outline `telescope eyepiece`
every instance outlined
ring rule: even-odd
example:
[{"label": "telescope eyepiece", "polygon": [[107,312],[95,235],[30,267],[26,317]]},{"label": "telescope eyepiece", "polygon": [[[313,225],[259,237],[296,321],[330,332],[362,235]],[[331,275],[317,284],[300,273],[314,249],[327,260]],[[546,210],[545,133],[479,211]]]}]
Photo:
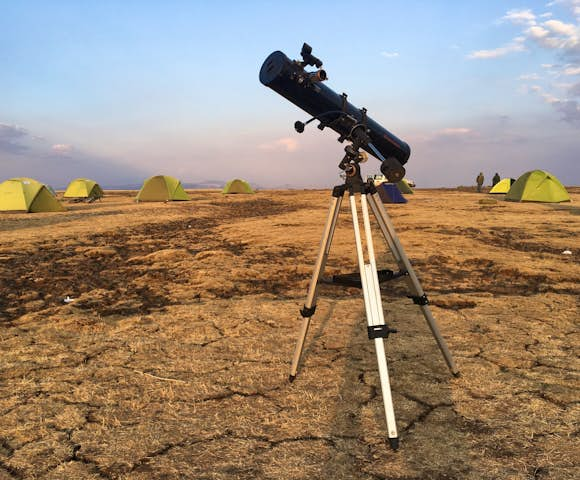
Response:
[{"label": "telescope eyepiece", "polygon": [[325,70],[321,69],[320,69],[315,72],[312,72],[309,74],[311,83],[312,82],[321,82],[327,80],[327,75]]}]

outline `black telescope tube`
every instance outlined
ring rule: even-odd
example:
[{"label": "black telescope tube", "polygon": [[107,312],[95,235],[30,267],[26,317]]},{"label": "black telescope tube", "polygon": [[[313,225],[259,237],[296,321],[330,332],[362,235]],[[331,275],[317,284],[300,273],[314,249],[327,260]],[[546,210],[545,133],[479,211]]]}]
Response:
[{"label": "black telescope tube", "polygon": [[[308,82],[308,74],[300,64],[291,60],[282,51],[275,51],[267,57],[261,68],[259,78],[262,84],[272,89],[303,110],[337,132],[341,137],[348,138],[354,123],[340,120],[346,114],[353,118],[357,124],[364,123],[369,131],[370,140],[379,152],[386,160],[393,156],[402,166],[406,163],[410,155],[410,148],[408,144],[398,138],[369,117],[363,118],[363,112],[321,82]],[[371,148],[365,145],[361,146],[371,155],[381,160]]]}]

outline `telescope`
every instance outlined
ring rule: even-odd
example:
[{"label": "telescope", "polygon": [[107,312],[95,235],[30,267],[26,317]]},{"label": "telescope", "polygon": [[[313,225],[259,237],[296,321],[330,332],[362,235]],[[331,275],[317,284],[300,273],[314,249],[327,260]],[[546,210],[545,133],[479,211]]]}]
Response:
[{"label": "telescope", "polygon": [[[421,310],[448,366],[454,375],[459,374],[448,348],[429,309],[429,301],[399,240],[391,220],[372,180],[363,181],[360,164],[367,158],[364,150],[381,161],[380,170],[390,182],[397,182],[403,179],[405,172],[404,166],[410,155],[409,146],[367,115],[366,107],[359,109],[347,101],[347,94],[339,95],[325,85],[327,74],[322,68],[322,61],[313,55],[311,47],[304,42],[301,53],[302,60],[290,60],[282,51],[275,51],[266,58],[260,70],[260,82],[269,87],[312,116],[307,122],[298,121],[293,125],[298,133],[302,133],[306,125],[318,119],[320,130],[328,127],[339,134],[339,142],[349,141],[345,148],[345,155],[338,167],[345,172],[343,183],[333,187],[331,202],[306,300],[300,314],[303,319],[290,368],[289,381],[293,382],[297,374],[311,320],[315,312],[320,283],[362,288],[365,305],[368,338],[375,344],[389,443],[395,451],[398,447],[398,436],[385,351],[384,342],[396,329],[390,328],[385,319],[381,296],[381,283],[401,278],[406,279],[411,295],[407,295]],[[348,192],[358,264],[358,272],[332,276],[330,279],[323,277],[343,199]],[[374,250],[370,214],[371,210],[398,267],[398,271],[386,269],[378,270]],[[362,215],[363,229],[360,225],[359,210]],[[315,70],[307,71],[307,66],[314,66]]]},{"label": "telescope", "polygon": [[[366,107],[359,109],[347,101],[347,95],[343,93],[339,95],[323,83],[327,78],[326,70],[321,69],[323,62],[312,54],[312,48],[304,42],[301,53],[302,61],[290,60],[282,51],[275,51],[266,58],[260,70],[259,79],[262,84],[272,89],[312,116],[307,122],[297,121],[294,126],[298,133],[302,133],[306,125],[316,120],[320,122],[318,127],[321,131],[327,126],[339,134],[338,142],[351,141],[355,150],[361,148],[382,162],[380,170],[391,183],[401,181],[405,174],[404,166],[410,155],[409,146],[367,115]],[[348,163],[341,162],[340,168],[347,169]],[[314,66],[317,70],[307,71],[306,66]]]}]

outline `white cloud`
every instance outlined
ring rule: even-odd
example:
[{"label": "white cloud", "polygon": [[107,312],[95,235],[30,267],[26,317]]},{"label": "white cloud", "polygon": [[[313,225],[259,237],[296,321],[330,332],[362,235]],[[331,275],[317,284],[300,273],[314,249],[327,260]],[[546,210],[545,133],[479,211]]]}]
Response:
[{"label": "white cloud", "polygon": [[52,151],[57,154],[64,155],[66,155],[72,152],[73,148],[71,145],[67,144],[56,144],[52,145]]},{"label": "white cloud", "polygon": [[578,21],[567,22],[553,17],[553,13],[549,11],[538,16],[530,9],[519,9],[509,10],[497,23],[508,22],[521,28],[520,36],[516,37],[512,42],[494,49],[474,51],[467,57],[474,59],[491,59],[501,57],[511,53],[519,52],[534,48],[550,52],[564,61],[556,63],[545,63],[540,65],[548,75],[543,77],[535,73],[523,74],[518,79],[524,82],[542,80],[542,86],[538,85],[529,86],[525,84],[520,85],[518,92],[535,94],[546,103],[551,105],[564,121],[571,123],[580,123],[580,115],[578,111],[578,102],[572,99],[577,96],[580,89],[576,84],[564,81],[565,77],[580,75],[580,0],[554,0],[545,6],[550,7],[558,5],[569,8],[576,16]]},{"label": "white cloud", "polygon": [[458,136],[471,134],[473,133],[472,129],[464,127],[455,127],[453,128],[445,128],[440,130],[436,132],[438,135],[451,136]]},{"label": "white cloud", "polygon": [[559,103],[562,101],[561,100],[552,94],[544,91],[543,88],[538,85],[534,85],[530,87],[530,90],[538,94],[546,103],[551,104]]},{"label": "white cloud", "polygon": [[548,49],[559,50],[565,55],[572,56],[576,56],[580,51],[580,29],[578,25],[563,22],[555,19],[544,21],[541,25],[533,25],[524,32],[529,39],[535,42],[539,45]]},{"label": "white cloud", "polygon": [[541,26],[536,25],[529,28],[526,32],[528,35],[530,37],[537,40],[541,40],[549,36],[550,32],[546,29]]},{"label": "white cloud", "polygon": [[548,28],[553,32],[557,34],[566,36],[571,37],[575,37],[577,34],[577,28],[572,24],[565,23],[561,21],[557,20],[549,20],[543,23]]},{"label": "white cloud", "polygon": [[553,95],[548,93],[540,93],[541,97],[543,98],[546,103],[550,104],[559,103],[560,101],[560,99],[559,99]]},{"label": "white cloud", "polygon": [[423,134],[413,138],[413,141],[421,142],[448,143],[460,143],[475,141],[479,136],[478,132],[477,132],[471,128],[465,127],[449,127]]},{"label": "white cloud", "polygon": [[562,5],[568,8],[576,17],[580,18],[580,0],[555,0],[550,2],[545,6],[549,7],[557,5]]},{"label": "white cloud", "polygon": [[266,151],[278,151],[293,152],[299,149],[299,145],[296,139],[289,137],[284,137],[273,141],[265,143],[258,145],[258,149]]},{"label": "white cloud", "polygon": [[512,42],[504,46],[489,50],[481,50],[475,51],[470,53],[467,57],[471,59],[488,59],[501,57],[506,55],[510,53],[523,51],[525,50],[524,41],[523,37],[516,37]]},{"label": "white cloud", "polygon": [[390,52],[382,51],[380,55],[386,58],[395,58],[399,57],[399,53],[397,52]]},{"label": "white cloud", "polygon": [[536,22],[536,17],[530,9],[526,9],[524,10],[512,10],[508,11],[506,15],[501,19],[503,20],[511,22],[515,24],[521,24],[534,25]]},{"label": "white cloud", "polygon": [[[474,51],[470,54],[468,58],[497,58],[513,52],[525,51],[524,43],[529,40],[544,48],[561,51],[562,55],[574,59],[580,58],[580,26],[576,23],[567,23],[557,19],[550,18],[549,12],[538,17],[529,9],[509,10],[500,21],[508,21],[513,24],[525,26],[521,37],[517,37],[509,44],[494,49]],[[580,0],[566,0],[558,3],[565,4],[580,11]],[[540,17],[546,21],[537,21]]]},{"label": "white cloud", "polygon": [[580,75],[580,66],[569,66],[565,68],[562,73],[565,75],[569,76],[574,75]]}]

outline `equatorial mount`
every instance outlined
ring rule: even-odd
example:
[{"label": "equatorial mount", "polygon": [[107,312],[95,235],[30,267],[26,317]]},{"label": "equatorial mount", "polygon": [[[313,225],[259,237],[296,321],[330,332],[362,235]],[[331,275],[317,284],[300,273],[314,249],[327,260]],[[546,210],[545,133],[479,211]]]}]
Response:
[{"label": "equatorial mount", "polygon": [[354,142],[353,142],[345,146],[345,154],[338,166],[340,169],[344,171],[347,178],[357,177],[362,183],[362,177],[360,171],[360,163],[366,162],[369,156],[364,151],[360,152],[360,145]]}]

